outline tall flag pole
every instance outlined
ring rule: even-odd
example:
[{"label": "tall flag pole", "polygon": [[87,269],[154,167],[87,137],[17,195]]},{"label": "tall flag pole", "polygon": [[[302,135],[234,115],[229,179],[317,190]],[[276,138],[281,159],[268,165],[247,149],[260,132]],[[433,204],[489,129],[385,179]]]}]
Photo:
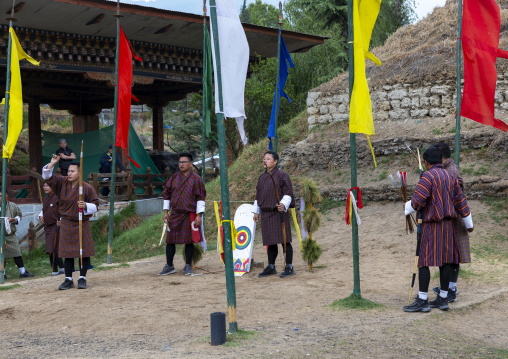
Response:
[{"label": "tall flag pole", "polygon": [[[353,15],[353,0],[348,0],[348,24],[349,50],[349,100],[351,104],[352,93],[354,84],[354,38]],[[358,232],[358,226],[356,216],[352,216],[351,220],[352,234],[353,265],[354,273],[354,287],[353,294],[361,297],[360,284],[359,259]],[[351,188],[357,187],[357,169],[356,146],[356,133],[350,133],[350,150],[351,172]],[[354,193],[356,199],[358,193]]]},{"label": "tall flag pole", "polygon": [[216,0],[210,0],[211,27],[213,38],[213,48],[215,75],[215,98],[220,161],[220,175],[224,239],[225,268],[227,292],[227,297],[229,324],[229,332],[234,334],[237,330],[236,295],[232,248],[232,240],[237,240],[233,236],[234,227],[230,214],[229,190],[227,160],[225,128],[224,123],[225,117],[232,117],[237,119],[237,123],[242,122],[245,116],[244,109],[244,91],[249,59],[249,49],[247,40],[236,9],[235,0]]},{"label": "tall flag pole", "polygon": [[205,114],[207,110],[206,96],[206,90],[207,92],[206,83],[206,71],[205,67],[206,65],[206,60],[208,55],[206,46],[207,42],[207,34],[206,17],[207,13],[206,8],[206,0],[203,0],[203,68],[202,91],[203,96],[202,101],[202,149],[201,174],[203,182],[205,182],[205,162],[206,156],[205,152],[206,148],[206,123]]},{"label": "tall flag pole", "polygon": [[295,67],[293,63],[289,52],[284,41],[284,39],[281,34],[282,18],[282,5],[279,1],[279,25],[278,38],[277,61],[277,71],[276,88],[274,92],[274,96],[270,120],[267,137],[269,138],[269,149],[277,151],[278,147],[278,138],[277,134],[278,124],[278,118],[280,110],[280,97],[282,96],[289,100],[289,104],[293,102],[285,92],[284,89],[288,76],[288,63],[291,68]]},{"label": "tall flag pole", "polygon": [[[10,95],[11,71],[12,36],[9,30],[9,32],[7,62],[6,85],[4,119],[4,125],[3,146],[5,146],[8,133],[8,125],[9,109]],[[1,225],[0,226],[0,284],[4,284],[4,273],[5,269],[4,265],[5,257],[5,220],[0,220]],[[7,158],[2,158],[2,186],[1,213],[1,217],[4,218],[6,213],[6,187],[7,183],[6,179],[7,175]],[[10,17],[6,19],[9,20],[9,29],[12,29],[13,23],[16,19],[14,17],[14,10],[15,0],[13,0],[13,4]]]},{"label": "tall flag pole", "polygon": [[[19,41],[13,28],[13,22],[17,20],[14,18],[15,0],[13,0],[11,15],[7,20],[9,20],[9,34],[7,58],[6,90],[4,100],[0,103],[5,105],[4,116],[4,129],[2,158],[2,185],[1,218],[5,218],[6,207],[7,169],[7,161],[11,158],[23,126],[23,104],[21,74],[19,62],[24,59],[28,60],[32,65],[39,66],[38,62],[25,53]],[[4,283],[5,240],[5,223],[2,219],[0,229],[0,284]]]},{"label": "tall flag pole", "polygon": [[278,136],[277,138],[278,121],[280,102],[280,91],[279,87],[280,83],[280,53],[281,39],[282,17],[282,4],[283,3],[279,2],[279,19],[278,23],[279,23],[278,35],[277,58],[277,75],[276,79],[275,104],[274,129],[273,137],[274,147],[274,151],[277,152],[278,148]]},{"label": "tall flag pole", "polygon": [[462,12],[463,8],[462,4],[462,0],[459,0],[458,9],[458,27],[457,44],[456,67],[457,76],[456,83],[456,95],[457,99],[456,104],[456,120],[455,143],[455,163],[457,167],[459,167],[460,151],[460,121],[461,117],[460,112],[462,96],[461,89],[461,47],[462,25]]},{"label": "tall flag pole", "polygon": [[[117,127],[118,104],[119,80],[118,76],[119,74],[119,59],[120,37],[120,19],[122,16],[120,13],[120,7],[119,0],[117,0],[117,12],[115,16],[116,18],[117,35],[116,44],[115,69],[114,85],[115,84],[114,102],[113,135],[113,139],[112,144],[116,143]],[[109,218],[108,235],[107,264],[112,264],[112,248],[114,225],[114,197],[115,193],[116,161],[116,146],[113,146],[112,151],[111,180],[110,201]]]}]

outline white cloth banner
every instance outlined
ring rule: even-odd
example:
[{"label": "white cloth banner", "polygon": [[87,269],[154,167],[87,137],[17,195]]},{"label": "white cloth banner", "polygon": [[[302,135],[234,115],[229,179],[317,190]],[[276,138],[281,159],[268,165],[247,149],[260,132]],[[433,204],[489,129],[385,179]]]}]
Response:
[{"label": "white cloth banner", "polygon": [[302,239],[308,239],[308,233],[305,228],[304,224],[304,220],[305,202],[302,196],[300,199],[300,208],[301,226],[301,233]]},{"label": "white cloth banner", "polygon": [[[244,98],[244,94],[245,84],[249,62],[249,56],[250,52],[248,42],[240,20],[238,11],[234,0],[216,0],[217,20],[217,29],[214,29],[211,23],[211,37],[217,31],[219,41],[220,53],[223,107],[223,113],[226,118],[235,118],[243,143],[247,144],[247,138],[245,135],[243,120],[245,119]],[[220,113],[218,90],[217,76],[214,76],[215,94],[215,109],[216,113]],[[213,40],[212,43],[212,55],[213,59],[214,73],[217,74],[215,51]]]}]

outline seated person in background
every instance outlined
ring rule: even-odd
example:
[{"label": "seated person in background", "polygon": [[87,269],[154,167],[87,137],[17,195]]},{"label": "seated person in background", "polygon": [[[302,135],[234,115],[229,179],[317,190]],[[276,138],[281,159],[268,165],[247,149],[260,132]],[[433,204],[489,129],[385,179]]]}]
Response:
[{"label": "seated person in background", "polygon": [[60,156],[59,167],[61,171],[61,175],[63,176],[67,176],[68,169],[72,161],[76,159],[76,157],[71,148],[67,147],[67,143],[65,139],[64,140],[63,138],[59,140],[59,148],[56,150],[55,155]]},{"label": "seated person in background", "polygon": [[[109,144],[109,148],[108,151],[103,154],[100,160],[100,164],[101,166],[99,170],[100,173],[111,173],[112,159],[113,146]],[[124,173],[125,169],[122,163],[118,152],[116,152],[116,163],[122,173]],[[100,193],[104,196],[108,196],[110,191],[108,187],[103,187]]]}]

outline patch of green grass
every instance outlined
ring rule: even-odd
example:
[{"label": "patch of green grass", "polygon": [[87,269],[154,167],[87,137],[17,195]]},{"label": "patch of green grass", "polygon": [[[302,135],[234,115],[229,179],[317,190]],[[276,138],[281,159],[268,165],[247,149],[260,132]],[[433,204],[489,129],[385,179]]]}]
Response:
[{"label": "patch of green grass", "polygon": [[456,127],[452,127],[447,131],[450,133],[456,133]]},{"label": "patch of green grass", "polygon": [[325,196],[323,196],[323,200],[320,204],[320,208],[321,212],[325,215],[332,209],[339,208],[343,208],[341,207],[345,206],[345,201],[337,201],[329,197]]},{"label": "patch of green grass", "polygon": [[439,129],[433,129],[432,131],[434,135],[441,135],[443,132]]},{"label": "patch of green grass", "polygon": [[472,175],[474,171],[474,166],[471,166],[466,168],[466,167],[461,169],[462,174],[465,175]]},{"label": "patch of green grass", "polygon": [[19,287],[23,287],[19,284],[14,284],[12,285],[4,286],[0,286],[0,291],[4,291],[17,288]]},{"label": "patch of green grass", "polygon": [[479,274],[474,272],[473,269],[470,269],[460,268],[459,273],[459,278],[467,280],[468,279],[476,278],[482,276]]},{"label": "patch of green grass", "polygon": [[105,271],[114,269],[119,268],[130,267],[130,264],[126,263],[122,263],[118,265],[104,266],[95,267],[94,270],[97,271]]},{"label": "patch of green grass", "polygon": [[388,156],[382,159],[381,162],[382,164],[386,164],[391,163],[393,162],[395,158],[395,154],[393,153]]},{"label": "patch of green grass", "polygon": [[386,180],[388,178],[388,174],[386,170],[384,170],[379,174],[378,179],[379,181]]},{"label": "patch of green grass", "polygon": [[327,265],[316,265],[318,266],[313,266],[313,269],[322,269],[327,268]]},{"label": "patch of green grass", "polygon": [[504,197],[496,198],[492,197],[488,197],[483,200],[490,207],[489,214],[494,221],[498,224],[505,227],[508,219],[508,197]]},{"label": "patch of green grass", "polygon": [[365,310],[384,309],[385,306],[362,298],[352,293],[349,297],[342,299],[336,301],[329,305],[330,308],[338,310],[360,310],[367,311]]},{"label": "patch of green grass", "polygon": [[489,168],[485,166],[481,166],[478,170],[474,171],[474,174],[477,175],[486,175],[490,172],[490,168]]},{"label": "patch of green grass", "polygon": [[246,343],[248,341],[255,339],[260,333],[254,331],[250,331],[238,329],[236,333],[230,334],[227,335],[226,342],[223,346],[226,347],[239,347]]},{"label": "patch of green grass", "polygon": [[468,147],[462,151],[466,154],[471,154],[473,150],[471,147]]}]

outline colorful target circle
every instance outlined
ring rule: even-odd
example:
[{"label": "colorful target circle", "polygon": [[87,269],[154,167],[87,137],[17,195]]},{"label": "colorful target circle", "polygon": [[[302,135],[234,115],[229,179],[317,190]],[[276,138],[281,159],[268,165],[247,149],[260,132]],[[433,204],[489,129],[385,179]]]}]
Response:
[{"label": "colorful target circle", "polygon": [[247,248],[251,241],[252,236],[249,228],[245,226],[244,226],[237,228],[237,235],[235,243],[236,249],[241,250]]}]

